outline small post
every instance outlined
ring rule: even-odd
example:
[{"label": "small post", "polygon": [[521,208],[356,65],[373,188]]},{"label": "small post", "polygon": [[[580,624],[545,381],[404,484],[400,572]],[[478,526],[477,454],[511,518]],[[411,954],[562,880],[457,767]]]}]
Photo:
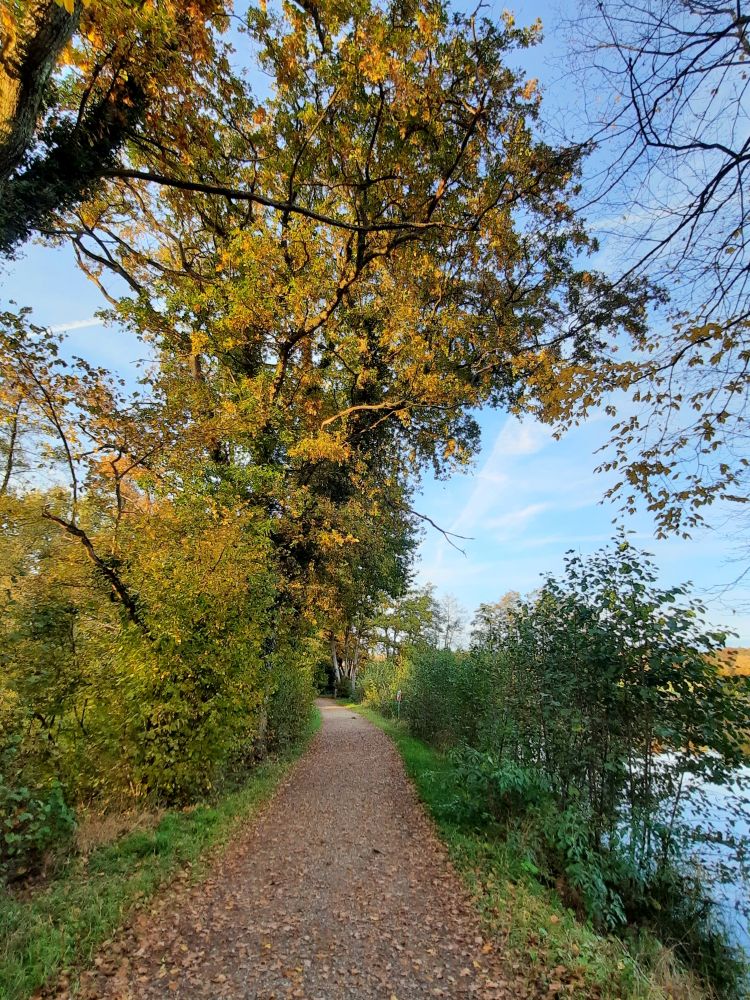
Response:
[{"label": "small post", "polygon": [[400,720],[400,707],[402,699],[402,692],[399,688],[396,695],[397,713],[397,719]]}]

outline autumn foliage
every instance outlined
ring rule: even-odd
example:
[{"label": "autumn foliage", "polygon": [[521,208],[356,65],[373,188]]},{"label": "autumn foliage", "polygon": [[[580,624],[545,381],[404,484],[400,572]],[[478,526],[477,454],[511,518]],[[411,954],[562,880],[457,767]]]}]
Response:
[{"label": "autumn foliage", "polygon": [[[8,609],[1,626],[3,781],[75,802],[191,801],[296,734],[306,718],[312,666],[324,650],[351,672],[368,620],[405,589],[421,522],[412,499],[425,468],[443,476],[470,460],[478,445],[477,406],[560,410],[567,384],[597,363],[603,338],[644,331],[645,299],[635,285],[612,286],[584,262],[595,246],[571,208],[581,152],[551,145],[539,136],[539,90],[507,65],[512,52],[535,43],[539,29],[452,13],[441,2],[251,6],[230,40],[224,8],[212,3],[104,4],[64,11],[77,20],[50,77],[27,147],[8,175],[3,209],[8,245],[32,229],[68,243],[111,304],[111,317],[139,336],[152,357],[136,392],[82,361],[63,361],[60,341],[13,309],[2,315],[2,585]],[[237,67],[237,47],[273,84],[255,89]]]}]

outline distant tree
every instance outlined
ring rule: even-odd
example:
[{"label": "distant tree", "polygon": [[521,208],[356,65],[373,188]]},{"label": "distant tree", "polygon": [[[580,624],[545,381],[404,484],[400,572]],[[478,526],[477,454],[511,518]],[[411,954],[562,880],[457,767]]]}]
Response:
[{"label": "distant tree", "polygon": [[522,596],[517,591],[508,591],[497,603],[483,603],[479,605],[471,624],[471,647],[479,645],[486,649],[499,645],[503,642],[514,614],[518,611]]},{"label": "distant tree", "polygon": [[436,646],[444,650],[453,649],[461,640],[463,628],[467,621],[467,612],[454,595],[448,594],[437,601],[437,608],[433,626]]},{"label": "distant tree", "polygon": [[434,595],[434,586],[428,585],[421,588],[410,590],[401,596],[385,600],[374,619],[377,643],[386,657],[394,657],[400,652],[403,646],[414,646],[427,641],[434,633],[435,623],[439,615],[439,607]]}]

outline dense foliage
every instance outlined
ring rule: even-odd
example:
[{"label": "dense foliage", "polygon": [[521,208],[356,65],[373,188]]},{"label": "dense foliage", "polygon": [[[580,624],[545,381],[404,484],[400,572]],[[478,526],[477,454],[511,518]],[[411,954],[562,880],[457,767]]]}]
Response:
[{"label": "dense foliage", "polygon": [[[468,461],[479,443],[473,408],[485,404],[521,409],[555,396],[560,379],[582,362],[595,364],[603,337],[644,330],[644,290],[625,284],[616,288],[582,264],[595,245],[568,204],[575,192],[580,149],[553,146],[540,138],[538,87],[507,68],[512,53],[535,43],[539,30],[452,13],[441,3],[252,5],[237,15],[230,44],[224,6],[211,2],[128,5],[37,0],[4,8],[1,30],[18,59],[2,76],[3,247],[35,228],[72,244],[82,266],[109,298],[114,318],[146,342],[153,361],[136,391],[83,361],[62,359],[60,340],[11,307],[0,316],[1,582],[8,609],[0,626],[2,740],[17,756],[3,780],[42,802],[189,801],[217,787],[232,770],[291,740],[307,716],[313,667],[327,646],[336,680],[354,690],[377,615],[405,591],[419,520],[411,498],[426,467],[441,475]],[[257,93],[235,54],[237,44],[273,84]]]},{"label": "dense foliage", "polygon": [[[513,593],[495,605],[482,605],[474,620],[470,650],[456,652],[421,644],[390,666],[390,675],[403,689],[403,714],[414,734],[450,751],[460,790],[448,806],[462,821],[525,839],[529,865],[544,879],[562,879],[567,902],[606,930],[635,923],[655,927],[691,961],[727,988],[736,967],[715,925],[705,888],[690,860],[702,839],[713,837],[708,817],[696,828],[695,813],[701,814],[697,779],[720,784],[731,781],[744,761],[750,725],[750,691],[747,678],[722,674],[716,653],[726,637],[701,627],[701,607],[688,600],[686,588],[658,589],[653,565],[621,536],[617,543],[587,559],[570,553],[562,577],[547,579],[541,589],[526,600]],[[380,661],[364,691],[378,705],[389,663]],[[690,797],[690,823],[684,811]]]},{"label": "dense foliage", "polygon": [[[307,723],[312,692],[310,630],[276,606],[280,571],[270,551],[268,518],[235,495],[193,459],[156,394],[126,397],[105,373],[59,359],[57,337],[8,314],[0,338],[4,374],[3,403],[11,419],[7,431],[5,481],[0,497],[0,580],[6,605],[0,629],[0,793],[9,809],[1,860],[10,874],[38,866],[46,849],[71,825],[70,805],[81,803],[120,806],[137,801],[185,802],[207,793],[270,749],[282,749],[295,741]],[[40,488],[40,465],[46,467],[46,488]]]}]

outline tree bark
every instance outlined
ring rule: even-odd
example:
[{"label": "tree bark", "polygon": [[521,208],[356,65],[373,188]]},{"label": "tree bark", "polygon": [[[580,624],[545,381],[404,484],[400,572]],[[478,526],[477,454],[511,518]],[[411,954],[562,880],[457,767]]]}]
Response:
[{"label": "tree bark", "polygon": [[5,472],[3,478],[2,484],[0,484],[0,495],[5,494],[8,488],[14,465],[15,450],[18,433],[19,415],[21,407],[21,402],[16,405],[10,431]]},{"label": "tree bark", "polygon": [[335,636],[331,632],[330,639],[330,646],[332,661],[334,672],[334,677],[336,684],[341,678],[341,672],[337,653],[337,649]]},{"label": "tree bark", "polygon": [[13,24],[13,14],[6,14],[1,23],[2,37],[2,50],[0,54],[0,190],[13,172],[21,163],[33,140],[35,128],[40,114],[45,90],[63,49],[70,40],[78,26],[81,10],[81,0],[77,0],[73,15],[52,0],[27,0],[20,23]]}]

